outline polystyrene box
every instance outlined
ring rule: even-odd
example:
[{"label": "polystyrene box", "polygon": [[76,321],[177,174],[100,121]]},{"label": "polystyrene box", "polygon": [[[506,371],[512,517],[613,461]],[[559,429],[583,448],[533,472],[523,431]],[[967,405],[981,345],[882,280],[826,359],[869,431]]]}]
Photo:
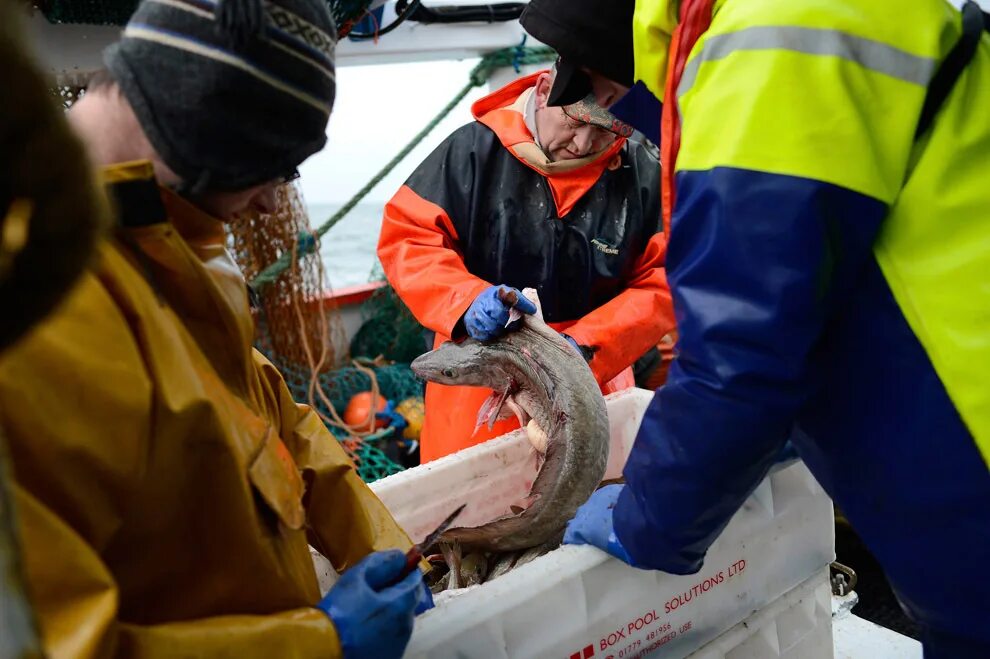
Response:
[{"label": "polystyrene box", "polygon": [[[834,557],[832,503],[802,463],[794,461],[776,467],[745,503],[710,550],[701,572],[683,577],[634,569],[589,546],[565,546],[488,583],[438,596],[435,608],[417,618],[407,657],[476,657],[484,659],[542,657],[629,659],[644,656],[686,656],[821,571]],[[420,540],[460,503],[468,503],[457,524],[477,525],[509,512],[509,506],[527,496],[538,467],[525,433],[518,431],[376,482],[372,487],[414,541]],[[618,478],[652,394],[635,388],[606,397],[611,431],[610,459],[605,479]]]}]

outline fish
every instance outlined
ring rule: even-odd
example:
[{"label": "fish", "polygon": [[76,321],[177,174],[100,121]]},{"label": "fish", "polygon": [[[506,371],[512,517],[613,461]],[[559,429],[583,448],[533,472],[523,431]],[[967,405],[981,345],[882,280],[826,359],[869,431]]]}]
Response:
[{"label": "fish", "polygon": [[[482,408],[479,422],[502,417],[504,406],[516,413],[524,427],[530,426],[529,436],[534,445],[545,443],[541,465],[524,505],[511,507],[512,513],[475,527],[456,527],[447,530],[440,538],[441,542],[458,543],[468,551],[501,552],[533,548],[555,536],[597,488],[604,476],[609,454],[609,426],[604,398],[585,358],[564,337],[545,323],[535,289],[525,289],[522,293],[536,305],[537,311],[516,321],[518,328],[492,341],[482,342],[469,338],[456,342],[451,340],[412,361],[411,368],[420,379],[447,385],[487,387],[495,392]],[[516,303],[515,292],[502,289],[503,300],[508,306]],[[534,434],[533,421],[540,432]]]},{"label": "fish", "polygon": [[485,576],[488,571],[488,562],[487,555],[483,553],[472,553],[462,558],[460,580],[464,587],[468,587],[485,582]]},{"label": "fish", "polygon": [[492,565],[488,574],[485,580],[490,581],[504,575],[513,569],[518,558],[522,552],[528,550],[518,550],[514,551],[509,551],[493,556]]}]

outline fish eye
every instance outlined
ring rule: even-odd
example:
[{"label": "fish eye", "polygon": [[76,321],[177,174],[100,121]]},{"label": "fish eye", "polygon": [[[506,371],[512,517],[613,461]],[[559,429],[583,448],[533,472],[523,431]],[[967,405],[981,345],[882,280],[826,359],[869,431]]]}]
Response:
[{"label": "fish eye", "polygon": [[442,375],[445,377],[451,378],[455,377],[456,373],[453,369],[448,368],[442,370]]}]

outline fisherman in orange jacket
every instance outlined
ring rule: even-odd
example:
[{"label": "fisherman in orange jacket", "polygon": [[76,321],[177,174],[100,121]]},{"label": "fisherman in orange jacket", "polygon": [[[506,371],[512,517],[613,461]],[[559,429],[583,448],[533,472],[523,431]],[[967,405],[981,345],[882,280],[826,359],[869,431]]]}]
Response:
[{"label": "fisherman in orange jacket", "polygon": [[[592,96],[568,106],[554,108],[550,94],[556,69],[524,77],[473,104],[475,121],[455,131],[416,170],[385,207],[378,254],[389,282],[419,321],[436,334],[435,345],[452,338],[494,339],[504,332],[509,310],[498,300],[498,289],[533,287],[538,291],[546,320],[584,354],[605,394],[633,385],[631,365],[675,327],[671,299],[663,267],[664,255],[659,206],[660,163],[652,146],[629,138],[633,130],[596,104]],[[518,428],[517,419],[500,420],[491,427],[476,427],[478,410],[492,391],[477,388],[426,385],[426,414],[421,439],[421,460],[429,461]],[[517,305],[523,313],[535,310]]]}]

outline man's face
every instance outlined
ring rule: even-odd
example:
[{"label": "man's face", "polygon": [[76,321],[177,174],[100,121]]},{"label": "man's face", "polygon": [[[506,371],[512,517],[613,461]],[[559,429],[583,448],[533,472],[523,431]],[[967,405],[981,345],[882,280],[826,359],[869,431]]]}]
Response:
[{"label": "man's face", "polygon": [[536,86],[536,120],[541,146],[553,162],[581,158],[597,153],[609,147],[617,137],[615,133],[598,126],[582,122],[567,115],[563,108],[548,106],[547,101],[550,92],[552,81],[549,74],[543,74],[538,78]]},{"label": "man's face", "polygon": [[276,190],[283,182],[279,180],[258,185],[241,191],[229,192],[214,191],[205,193],[195,198],[194,203],[203,210],[214,217],[226,222],[235,219],[238,214],[253,210],[263,213],[274,213],[277,209]]}]

